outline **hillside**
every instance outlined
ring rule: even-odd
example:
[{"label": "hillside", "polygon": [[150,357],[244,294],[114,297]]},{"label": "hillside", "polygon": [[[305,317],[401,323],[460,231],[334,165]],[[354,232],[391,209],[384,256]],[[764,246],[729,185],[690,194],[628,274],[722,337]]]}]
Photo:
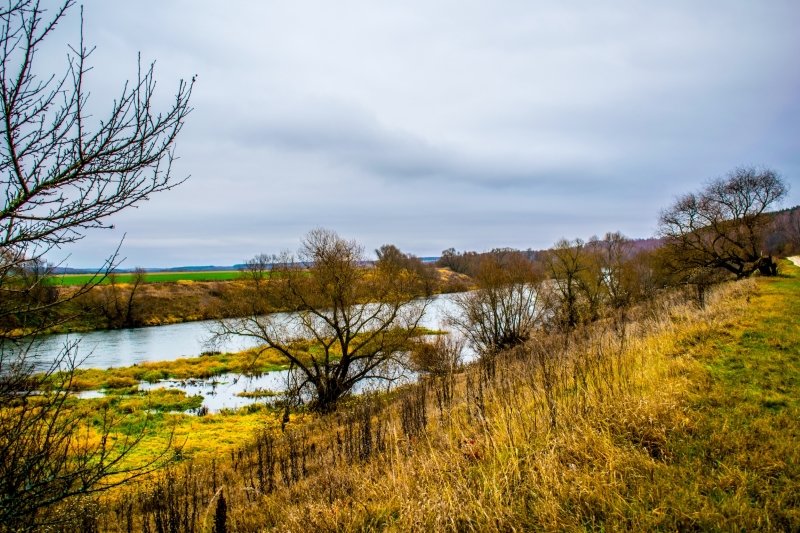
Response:
[{"label": "hillside", "polygon": [[136,499],[118,494],[107,499],[97,520],[102,529],[119,530],[120,520],[141,526],[170,522],[207,528],[222,515],[230,530],[453,530],[684,530],[797,530],[800,526],[800,402],[795,393],[800,385],[800,299],[800,269],[784,263],[785,276],[724,284],[715,291],[704,310],[673,295],[639,308],[624,329],[614,322],[593,327],[575,336],[544,339],[448,378],[432,378],[388,398],[367,398],[343,413],[291,426],[284,435],[265,430],[254,443],[206,465],[186,462],[135,489]]}]

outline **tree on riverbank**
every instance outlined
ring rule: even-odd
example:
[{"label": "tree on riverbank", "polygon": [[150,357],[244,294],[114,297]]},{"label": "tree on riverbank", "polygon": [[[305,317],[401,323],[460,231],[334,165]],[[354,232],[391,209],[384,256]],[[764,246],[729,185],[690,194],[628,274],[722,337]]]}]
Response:
[{"label": "tree on riverbank", "polygon": [[[329,411],[361,381],[371,378],[382,380],[393,379],[392,365],[404,365],[410,341],[417,333],[426,304],[416,298],[424,296],[425,284],[417,270],[406,268],[392,259],[395,254],[384,254],[373,268],[367,268],[363,247],[356,242],[346,240],[329,230],[315,229],[306,236],[296,256],[286,254],[276,257],[260,256],[249,262],[247,272],[250,291],[246,299],[231,303],[237,307],[240,318],[219,321],[215,332],[218,337],[239,336],[255,339],[281,354],[291,366],[299,380],[295,388],[297,395],[311,394],[313,408],[319,411]],[[277,300],[296,312],[263,314]]]},{"label": "tree on riverbank", "polygon": [[[77,362],[76,344],[66,344],[56,360],[45,365],[36,355],[36,335],[54,324],[47,312],[65,303],[65,299],[48,293],[43,282],[50,272],[44,260],[46,254],[83,238],[87,229],[110,227],[107,218],[181,182],[171,172],[174,142],[188,113],[193,82],[180,82],[172,104],[161,112],[156,111],[154,65],[140,67],[136,80],[125,85],[106,116],[92,116],[87,108],[90,47],[84,45],[82,27],[79,44],[71,46],[64,72],[49,75],[38,70],[42,46],[76,2],[68,0],[49,11],[33,0],[15,0],[0,9],[0,182],[4,191],[0,211],[0,333],[0,511],[0,530],[22,531],[81,519],[79,506],[59,502],[93,493],[147,471],[147,464],[133,470],[119,463],[137,444],[137,437],[116,441],[110,437],[111,420],[104,418],[91,427],[70,412],[66,390]],[[66,296],[75,299],[101,281],[117,260],[114,253],[94,281]]]},{"label": "tree on riverbank", "polygon": [[533,333],[535,328],[541,326],[547,312],[549,291],[542,286],[543,276],[537,272],[533,263],[517,251],[494,251],[479,258],[475,278],[477,285],[476,290],[461,293],[454,296],[457,312],[449,317],[449,322],[460,331],[476,351],[483,356],[490,356],[526,342]]},{"label": "tree on riverbank", "polygon": [[140,288],[146,281],[146,271],[138,266],[132,273],[129,283],[125,284],[124,290],[120,287],[115,273],[110,273],[107,277],[109,282],[106,290],[96,296],[94,302],[92,302],[106,322],[108,329],[135,327],[141,325],[138,312],[139,304],[137,296]]},{"label": "tree on riverbank", "polygon": [[780,202],[788,194],[788,187],[777,173],[769,169],[745,167],[736,169],[723,178],[712,180],[698,193],[690,193],[678,198],[672,206],[660,214],[660,231],[665,240],[664,257],[676,274],[703,271],[721,270],[740,279],[758,271],[763,275],[775,275],[778,266],[766,250],[766,231],[772,221],[766,211]]}]

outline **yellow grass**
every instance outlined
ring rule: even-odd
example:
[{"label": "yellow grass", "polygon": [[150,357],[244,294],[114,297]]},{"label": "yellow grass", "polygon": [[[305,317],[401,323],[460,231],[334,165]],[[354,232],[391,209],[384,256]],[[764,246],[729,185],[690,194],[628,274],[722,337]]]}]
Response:
[{"label": "yellow grass", "polygon": [[[352,530],[427,531],[596,530],[800,530],[800,400],[797,395],[800,376],[800,269],[785,265],[789,277],[745,281],[719,287],[704,310],[680,301],[659,301],[638,310],[624,337],[610,323],[548,345],[545,340],[499,358],[494,368],[477,366],[454,378],[453,401],[440,403],[441,383],[429,383],[426,390],[413,386],[391,398],[365,400],[348,412],[300,423],[282,436],[273,421],[257,444],[245,444],[228,458],[217,453],[212,468],[200,459],[135,490],[153,507],[132,509],[128,515],[135,524],[154,523],[156,513],[190,519],[178,502],[199,501],[206,513],[189,514],[200,530],[211,530],[208,511],[225,495],[229,530],[347,531]],[[222,431],[203,440],[201,447],[236,446]],[[106,501],[108,513],[121,512],[119,493]],[[174,499],[160,505],[150,498],[160,491]],[[115,528],[110,514],[99,516],[100,527]],[[264,477],[263,464],[272,464],[274,478]],[[190,488],[169,487],[172,478]]]},{"label": "yellow grass", "polygon": [[76,369],[70,388],[77,391],[85,390],[110,389],[135,386],[140,381],[154,382],[163,379],[175,379],[182,380],[194,378],[202,379],[229,373],[253,375],[288,368],[285,358],[275,351],[268,349],[253,349],[240,352],[219,354],[157,362],[146,362],[126,367],[114,367],[106,369]]}]

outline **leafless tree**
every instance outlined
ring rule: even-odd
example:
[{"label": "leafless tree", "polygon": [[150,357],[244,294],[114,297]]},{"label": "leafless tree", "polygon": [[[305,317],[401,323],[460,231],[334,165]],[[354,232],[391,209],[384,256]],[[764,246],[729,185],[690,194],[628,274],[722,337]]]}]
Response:
[{"label": "leafless tree", "polygon": [[584,318],[589,321],[598,320],[603,313],[609,298],[608,272],[605,267],[606,251],[606,242],[601,240],[594,236],[579,250],[579,259],[581,267],[576,279],[578,288],[583,301],[586,315]]},{"label": "leafless tree", "polygon": [[139,289],[146,280],[146,271],[140,267],[136,267],[132,273],[129,291],[125,308],[125,327],[131,327],[137,324],[137,301],[136,296]]},{"label": "leafless tree", "polygon": [[[180,82],[173,101],[161,112],[156,111],[154,67],[140,64],[136,80],[125,85],[102,118],[89,114],[89,59],[93,50],[84,44],[82,23],[78,45],[69,47],[66,65],[62,73],[44,74],[40,67],[41,47],[76,4],[67,0],[48,11],[35,0],[12,0],[0,9],[0,183],[3,205],[0,209],[0,441],[0,529],[23,530],[75,517],[69,513],[51,511],[63,500],[99,491],[147,470],[147,464],[131,471],[120,463],[137,441],[112,442],[106,422],[91,431],[70,413],[66,391],[77,362],[75,344],[67,344],[54,360],[45,361],[37,352],[36,335],[51,325],[46,312],[64,303],[61,297],[46,297],[51,270],[45,267],[44,255],[83,238],[88,229],[109,227],[109,217],[183,181],[172,176],[173,145],[188,113],[193,82]],[[114,253],[93,282],[70,295],[74,298],[90,289],[116,263]],[[7,326],[15,321],[22,326],[11,330]]]},{"label": "leafless tree", "polygon": [[700,191],[682,196],[669,208],[661,212],[660,220],[660,232],[666,241],[666,246],[676,272],[694,272],[710,269],[721,269],[738,278],[747,277],[757,270],[765,275],[776,274],[776,262],[764,252],[764,232],[770,221],[766,214],[768,209],[779,203],[787,194],[788,188],[780,176],[772,170],[744,167],[730,172],[726,177],[713,180]]},{"label": "leafless tree", "polygon": [[146,270],[138,266],[131,274],[129,283],[123,284],[119,282],[119,273],[110,271],[106,276],[106,286],[98,287],[93,291],[94,298],[90,299],[89,304],[94,306],[105,319],[107,328],[111,329],[135,327],[140,324],[137,309],[137,295],[142,285],[146,280]]},{"label": "leafless tree", "polygon": [[487,356],[523,343],[528,339],[533,329],[543,320],[547,307],[544,303],[547,292],[542,286],[541,279],[528,259],[518,253],[497,251],[481,257],[475,278],[478,286],[476,290],[455,295],[454,300],[458,310],[449,319],[450,323],[458,329],[478,353]]},{"label": "leafless tree", "polygon": [[556,306],[556,321],[566,329],[571,329],[577,326],[583,320],[585,313],[583,302],[581,298],[581,279],[588,267],[584,250],[586,243],[579,238],[572,242],[561,238],[545,256],[548,273],[553,282],[553,288],[558,300]]},{"label": "leafless tree", "polygon": [[655,275],[650,257],[652,253],[646,250],[637,249],[632,241],[619,232],[609,232],[601,239],[594,238],[590,240],[588,268],[589,277],[599,280],[600,303],[609,310],[624,312],[630,305],[652,293],[656,283],[653,279]]},{"label": "leafless tree", "polygon": [[[239,300],[236,315],[244,317],[219,321],[215,331],[217,337],[240,336],[253,338],[263,343],[265,349],[275,350],[283,356],[300,378],[296,391],[311,394],[313,408],[320,411],[329,411],[360,382],[369,378],[391,379],[386,367],[393,364],[404,365],[411,339],[418,333],[426,302],[417,298],[425,294],[415,272],[379,264],[376,268],[367,268],[362,246],[355,242],[343,239],[330,230],[315,229],[306,236],[297,255],[259,256],[248,264],[249,297]],[[272,302],[280,302],[295,312],[262,314],[271,308]]]},{"label": "leafless tree", "polygon": [[[155,90],[154,65],[140,66],[136,81],[125,85],[106,115],[100,119],[89,114],[87,84],[92,50],[84,44],[82,33],[78,47],[72,47],[64,73],[41,76],[37,71],[37,59],[41,46],[74,5],[74,0],[67,0],[50,15],[35,0],[16,0],[0,12],[0,173],[4,204],[0,211],[0,281],[11,277],[52,250],[83,238],[87,229],[109,227],[109,216],[145,200],[153,193],[170,189],[180,183],[171,173],[174,142],[190,109],[189,100],[193,83],[181,81],[173,102],[164,112],[155,112]],[[0,316],[20,312],[30,313],[36,309],[2,306]],[[12,284],[2,283],[1,292]]]}]

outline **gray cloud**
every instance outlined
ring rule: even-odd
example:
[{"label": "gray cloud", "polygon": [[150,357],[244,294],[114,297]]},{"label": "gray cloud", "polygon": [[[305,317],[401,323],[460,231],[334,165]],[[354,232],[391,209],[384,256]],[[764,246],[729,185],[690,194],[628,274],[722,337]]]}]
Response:
[{"label": "gray cloud", "polygon": [[479,157],[456,148],[437,146],[431,142],[408,133],[390,130],[354,110],[331,113],[329,108],[319,115],[302,117],[267,117],[250,125],[245,118],[239,123],[231,138],[238,144],[255,148],[264,146],[277,150],[287,150],[301,155],[313,154],[326,158],[334,164],[343,165],[384,180],[442,180],[454,186],[471,186],[494,189],[508,187],[534,188],[564,185],[565,180],[580,180],[578,169],[569,170],[569,165],[549,168],[534,161],[525,161],[522,154],[513,159],[490,156]]},{"label": "gray cloud", "polygon": [[[772,165],[794,185],[800,172],[800,70],[797,57],[800,36],[795,27],[800,7],[790,0],[760,3],[733,1],[649,3],[632,0],[614,4],[512,1],[495,4],[469,1],[409,2],[381,5],[366,1],[234,2],[144,0],[139,2],[85,0],[86,36],[98,47],[93,57],[92,101],[100,111],[135,70],[136,53],[157,61],[157,74],[165,103],[178,79],[198,75],[192,113],[179,140],[176,172],[193,176],[184,185],[116,218],[117,232],[94,233],[69,251],[73,265],[96,264],[125,231],[125,254],[133,264],[158,265],[240,261],[256,253],[291,248],[312,226],[323,225],[363,241],[369,250],[389,241],[418,254],[434,254],[447,247],[485,249],[497,246],[546,247],[562,236],[583,237],[618,229],[633,236],[650,236],[659,212],[675,196],[740,164]],[[46,66],[60,62],[66,48],[49,47]],[[75,20],[60,29],[59,37],[75,36]],[[795,185],[788,203],[800,204],[800,186]]]}]

